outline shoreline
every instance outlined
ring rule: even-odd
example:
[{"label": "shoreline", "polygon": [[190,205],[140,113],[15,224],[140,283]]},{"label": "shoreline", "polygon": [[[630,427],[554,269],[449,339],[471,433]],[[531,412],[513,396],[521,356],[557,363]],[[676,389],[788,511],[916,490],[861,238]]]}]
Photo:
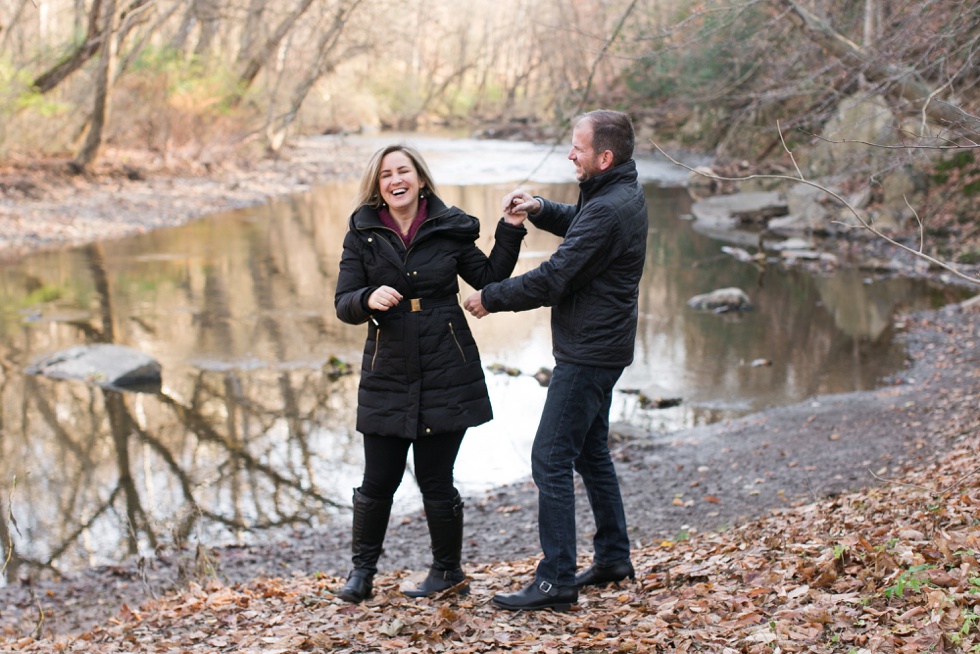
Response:
[{"label": "shoreline", "polygon": [[[842,493],[899,483],[905,474],[927,468],[963,435],[956,425],[980,422],[980,374],[973,362],[980,358],[980,305],[976,303],[914,314],[904,335],[911,362],[909,368],[879,389],[812,398],[799,403],[670,434],[651,433],[622,423],[611,426],[611,441],[634,546],[639,549],[715,533],[725,533],[754,520]],[[248,584],[260,579],[316,576],[343,583],[350,555],[349,524],[341,522],[334,528],[296,530],[271,542],[237,546],[212,547],[191,543],[179,551],[160,551],[149,557],[81,571],[55,579],[29,579],[0,588],[0,601],[10,609],[0,613],[0,634],[28,633],[40,610],[44,610],[46,630],[57,635],[80,632],[191,584]],[[539,554],[536,527],[536,491],[530,479],[466,498],[463,568],[517,561],[533,562]],[[428,536],[422,511],[392,518],[376,582],[385,586],[417,581],[428,567]],[[591,518],[582,487],[576,480],[579,561],[585,564],[591,559]]]},{"label": "shoreline", "polygon": [[[912,469],[921,468],[942,451],[951,434],[927,435],[928,429],[954,413],[980,415],[975,399],[980,389],[975,363],[980,339],[980,316],[975,304],[910,315],[904,335],[911,366],[876,390],[812,398],[807,401],[668,435],[653,433],[623,424],[614,425],[612,444],[632,533],[638,548],[732,527],[770,512],[848,490],[877,486]],[[7,260],[45,250],[70,247],[164,227],[173,227],[222,211],[257,204],[306,190],[322,180],[354,174],[360,154],[339,161],[327,153],[293,148],[282,158],[241,169],[230,166],[219,176],[150,176],[142,180],[120,180],[117,174],[71,181],[63,179],[44,197],[21,200],[6,193],[0,200],[0,259]],[[299,530],[272,543],[222,547],[199,546],[72,573],[57,579],[27,578],[0,589],[0,596],[9,609],[0,613],[0,634],[29,632],[39,606],[46,612],[46,628],[54,633],[71,633],[114,618],[124,606],[135,608],[148,599],[208,578],[232,585],[264,577],[307,575],[345,576],[349,557],[349,525],[343,522],[333,529]],[[464,565],[536,557],[536,491],[527,479],[467,499]],[[386,583],[411,571],[421,573],[428,564],[428,540],[424,517],[418,512],[392,520],[379,576]],[[590,555],[590,519],[582,489],[578,487],[579,554]],[[880,242],[859,246],[880,249]]]},{"label": "shoreline", "polygon": [[0,261],[9,261],[45,251],[76,247],[100,241],[123,238],[157,229],[175,227],[219,213],[258,205],[307,191],[323,182],[357,176],[369,152],[361,152],[350,143],[320,139],[301,139],[276,157],[253,161],[233,160],[209,169],[187,166],[172,168],[147,159],[145,154],[126,152],[108,152],[102,159],[136,162],[123,165],[97,164],[91,172],[77,176],[68,175],[65,161],[53,160],[13,168],[0,166]]}]

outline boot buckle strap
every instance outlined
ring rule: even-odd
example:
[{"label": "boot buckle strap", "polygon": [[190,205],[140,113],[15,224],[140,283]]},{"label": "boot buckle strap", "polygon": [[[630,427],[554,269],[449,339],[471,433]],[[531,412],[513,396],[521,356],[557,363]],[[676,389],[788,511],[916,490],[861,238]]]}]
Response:
[{"label": "boot buckle strap", "polygon": [[553,585],[547,581],[542,581],[538,587],[544,594],[549,595],[553,589]]}]

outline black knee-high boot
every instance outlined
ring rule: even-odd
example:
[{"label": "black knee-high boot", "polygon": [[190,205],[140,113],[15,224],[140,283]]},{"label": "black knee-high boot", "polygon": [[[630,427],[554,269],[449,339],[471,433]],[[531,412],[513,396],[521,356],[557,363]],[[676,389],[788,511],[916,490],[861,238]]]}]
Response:
[{"label": "black knee-high boot", "polygon": [[381,554],[392,504],[391,498],[380,500],[369,498],[361,494],[359,489],[355,489],[353,495],[352,560],[353,570],[349,573],[347,583],[338,594],[341,599],[353,603],[361,602],[373,593],[373,579],[377,571],[377,563]]},{"label": "black knee-high boot", "polygon": [[[431,542],[433,561],[427,576],[416,589],[404,591],[409,597],[427,597],[446,590],[464,582],[467,578],[461,567],[461,553],[463,537],[463,502],[458,492],[453,500],[445,501],[423,501]],[[459,589],[461,594],[468,593],[468,584]]]}]

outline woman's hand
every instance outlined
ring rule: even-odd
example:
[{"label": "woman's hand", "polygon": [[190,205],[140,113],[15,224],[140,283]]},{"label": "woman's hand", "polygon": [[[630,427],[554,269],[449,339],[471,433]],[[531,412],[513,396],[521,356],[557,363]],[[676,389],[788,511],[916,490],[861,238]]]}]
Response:
[{"label": "woman's hand", "polygon": [[503,217],[504,221],[509,224],[516,227],[521,226],[528,216],[527,212],[516,212],[514,213],[505,213]]},{"label": "woman's hand", "polygon": [[541,209],[541,203],[534,197],[522,190],[518,189],[506,195],[503,200],[502,207],[505,217],[519,215],[517,214],[533,215],[537,214]]},{"label": "woman's hand", "polygon": [[378,288],[369,296],[367,304],[370,309],[380,311],[386,311],[399,304],[403,297],[398,291],[391,287],[383,285]]}]

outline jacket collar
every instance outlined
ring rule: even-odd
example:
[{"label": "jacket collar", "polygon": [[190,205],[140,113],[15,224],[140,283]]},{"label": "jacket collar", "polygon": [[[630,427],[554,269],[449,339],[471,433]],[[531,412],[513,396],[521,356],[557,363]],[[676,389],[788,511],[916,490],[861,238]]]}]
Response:
[{"label": "jacket collar", "polygon": [[[383,228],[388,229],[382,222],[378,214],[378,209],[366,204],[355,210],[350,219],[351,228],[359,230]],[[427,199],[427,222],[444,215],[449,209],[441,199],[434,195],[430,195]]]},{"label": "jacket collar", "polygon": [[579,183],[581,193],[586,198],[592,197],[608,186],[615,184],[626,182],[637,182],[638,176],[635,161],[631,159],[627,161],[599,174]]},{"label": "jacket collar", "polygon": [[[413,240],[413,244],[417,243],[421,238],[441,233],[455,237],[471,240],[478,238],[480,233],[479,221],[456,207],[448,206],[437,196],[431,194],[427,199],[428,216],[426,220],[419,228]],[[360,231],[367,231],[380,229],[392,231],[382,223],[376,209],[368,205],[362,205],[352,215],[350,219],[350,229]]]}]

